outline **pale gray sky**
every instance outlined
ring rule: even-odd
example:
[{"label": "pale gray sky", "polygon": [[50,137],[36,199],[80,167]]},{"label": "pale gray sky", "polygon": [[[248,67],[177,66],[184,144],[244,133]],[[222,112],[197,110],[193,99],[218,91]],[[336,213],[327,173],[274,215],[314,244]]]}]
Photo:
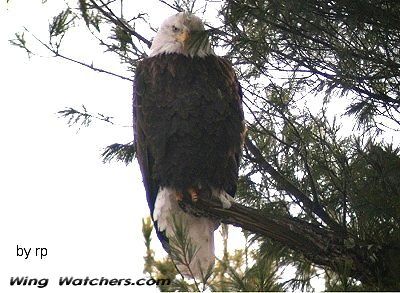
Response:
[{"label": "pale gray sky", "polygon": [[[3,0],[0,6],[0,78],[1,82],[0,111],[1,138],[0,226],[1,237],[0,246],[0,292],[31,292],[29,287],[10,288],[8,284],[11,276],[26,276],[50,279],[51,292],[63,291],[56,285],[60,276],[126,278],[142,278],[144,248],[141,232],[141,219],[149,214],[138,168],[135,164],[127,167],[122,163],[102,164],[100,155],[104,147],[115,142],[130,142],[133,136],[131,128],[118,126],[112,127],[99,123],[78,132],[76,127],[68,128],[64,120],[58,118],[56,112],[67,106],[79,106],[84,103],[89,109],[115,116],[122,125],[131,125],[131,86],[129,82],[91,71],[59,59],[34,57],[29,60],[23,51],[9,45],[8,40],[25,25],[40,35],[45,35],[47,28],[47,18],[52,15],[52,9],[43,8],[39,1],[29,1],[11,0],[11,5],[7,8]],[[46,247],[49,255],[43,260],[30,256],[27,260],[17,256],[17,245],[27,248]],[[84,56],[89,63],[88,57],[94,50],[93,44],[82,38],[69,45],[72,54]],[[72,292],[110,292],[110,288],[86,287],[74,288]],[[112,292],[132,292],[132,287],[119,287]]]}]

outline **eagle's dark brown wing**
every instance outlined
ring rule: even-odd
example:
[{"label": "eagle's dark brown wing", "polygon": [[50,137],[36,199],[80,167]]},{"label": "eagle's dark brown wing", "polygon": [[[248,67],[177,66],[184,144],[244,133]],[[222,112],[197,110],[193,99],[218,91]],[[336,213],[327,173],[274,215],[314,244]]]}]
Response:
[{"label": "eagle's dark brown wing", "polygon": [[240,87],[230,62],[214,55],[190,58],[180,54],[162,54],[143,60],[137,67],[134,85],[133,110],[135,137],[138,160],[142,173],[150,210],[152,215],[159,186],[171,187],[179,191],[198,185],[224,190],[233,196],[236,190],[240,156],[243,143],[244,123]]}]

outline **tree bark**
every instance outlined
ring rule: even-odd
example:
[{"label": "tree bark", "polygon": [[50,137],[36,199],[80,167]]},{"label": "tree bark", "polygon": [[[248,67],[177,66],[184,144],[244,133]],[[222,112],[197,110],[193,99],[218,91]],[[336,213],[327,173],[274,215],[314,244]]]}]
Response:
[{"label": "tree bark", "polygon": [[197,201],[193,202],[188,198],[184,197],[182,204],[184,209],[189,209],[194,213],[209,217],[215,218],[224,223],[240,227],[250,232],[269,238],[282,244],[289,248],[302,253],[310,261],[319,266],[328,267],[333,271],[345,268],[348,272],[348,276],[359,280],[364,283],[376,280],[374,269],[367,257],[366,245],[361,245],[351,240],[350,243],[344,239],[343,234],[297,219],[287,216],[281,216],[261,214],[258,210],[233,202],[231,207],[227,209],[223,208],[221,202],[214,198],[209,196],[206,191],[201,190]]}]

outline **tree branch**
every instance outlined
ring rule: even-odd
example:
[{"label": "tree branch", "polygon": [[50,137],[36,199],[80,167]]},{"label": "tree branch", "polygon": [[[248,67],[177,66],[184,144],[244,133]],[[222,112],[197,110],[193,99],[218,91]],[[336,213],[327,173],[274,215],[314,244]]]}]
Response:
[{"label": "tree branch", "polygon": [[310,211],[316,215],[326,224],[332,229],[337,232],[342,233],[344,232],[343,227],[340,225],[333,219],[328,214],[318,202],[314,202],[291,182],[280,173],[271,165],[267,162],[263,156],[260,151],[253,143],[249,138],[246,138],[245,143],[246,146],[252,155],[257,164],[272,176],[279,186],[302,202],[305,208]]},{"label": "tree branch", "polygon": [[113,72],[96,67],[92,64],[88,64],[83,62],[66,56],[60,53],[58,49],[53,48],[49,45],[45,43],[34,34],[29,31],[26,27],[24,27],[25,31],[26,31],[31,34],[36,41],[37,41],[54,55],[53,57],[58,57],[65,60],[78,64],[82,66],[98,72],[103,73],[126,80],[133,82],[133,79],[123,76]]},{"label": "tree branch", "polygon": [[[90,0],[90,1],[94,8],[95,8],[100,11],[103,15],[117,26],[121,26],[125,31],[136,37],[136,38],[144,43],[150,48],[152,43],[133,29],[125,22],[123,21],[115,15],[109,7],[102,1],[100,1],[104,6],[106,9],[99,5],[94,0]],[[107,9],[108,11],[105,10]]]},{"label": "tree branch", "polygon": [[366,280],[373,278],[373,264],[369,263],[365,263],[365,246],[359,245],[346,245],[342,235],[328,230],[313,224],[287,216],[280,216],[269,214],[263,214],[258,210],[233,202],[231,207],[227,209],[222,207],[221,202],[202,189],[197,201],[193,202],[189,197],[184,197],[181,203],[184,209],[189,209],[196,214],[217,219],[224,223],[240,227],[253,233],[269,238],[282,244],[287,247],[300,252],[308,259],[315,264],[335,269],[344,265],[349,266],[349,275],[360,280]]},{"label": "tree branch", "polygon": [[101,73],[103,73],[125,80],[132,82],[133,82],[133,79],[131,78],[126,77],[109,71],[96,67],[92,64],[87,64],[81,61],[73,59],[69,57],[63,55],[58,52],[54,52],[53,50],[53,53],[55,53],[55,57],[59,57],[66,60],[80,65]]}]

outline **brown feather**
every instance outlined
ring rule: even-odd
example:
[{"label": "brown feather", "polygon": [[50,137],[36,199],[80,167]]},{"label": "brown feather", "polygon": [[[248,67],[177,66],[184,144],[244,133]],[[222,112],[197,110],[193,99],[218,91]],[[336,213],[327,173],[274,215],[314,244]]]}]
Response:
[{"label": "brown feather", "polygon": [[243,144],[244,121],[240,87],[230,62],[214,55],[203,57],[189,57],[179,54],[162,54],[143,60],[137,68],[135,80],[134,109],[134,121],[138,160],[140,164],[150,208],[153,213],[155,199],[159,187],[167,186],[183,192],[194,186],[222,189],[233,196],[236,190],[240,155]]}]

